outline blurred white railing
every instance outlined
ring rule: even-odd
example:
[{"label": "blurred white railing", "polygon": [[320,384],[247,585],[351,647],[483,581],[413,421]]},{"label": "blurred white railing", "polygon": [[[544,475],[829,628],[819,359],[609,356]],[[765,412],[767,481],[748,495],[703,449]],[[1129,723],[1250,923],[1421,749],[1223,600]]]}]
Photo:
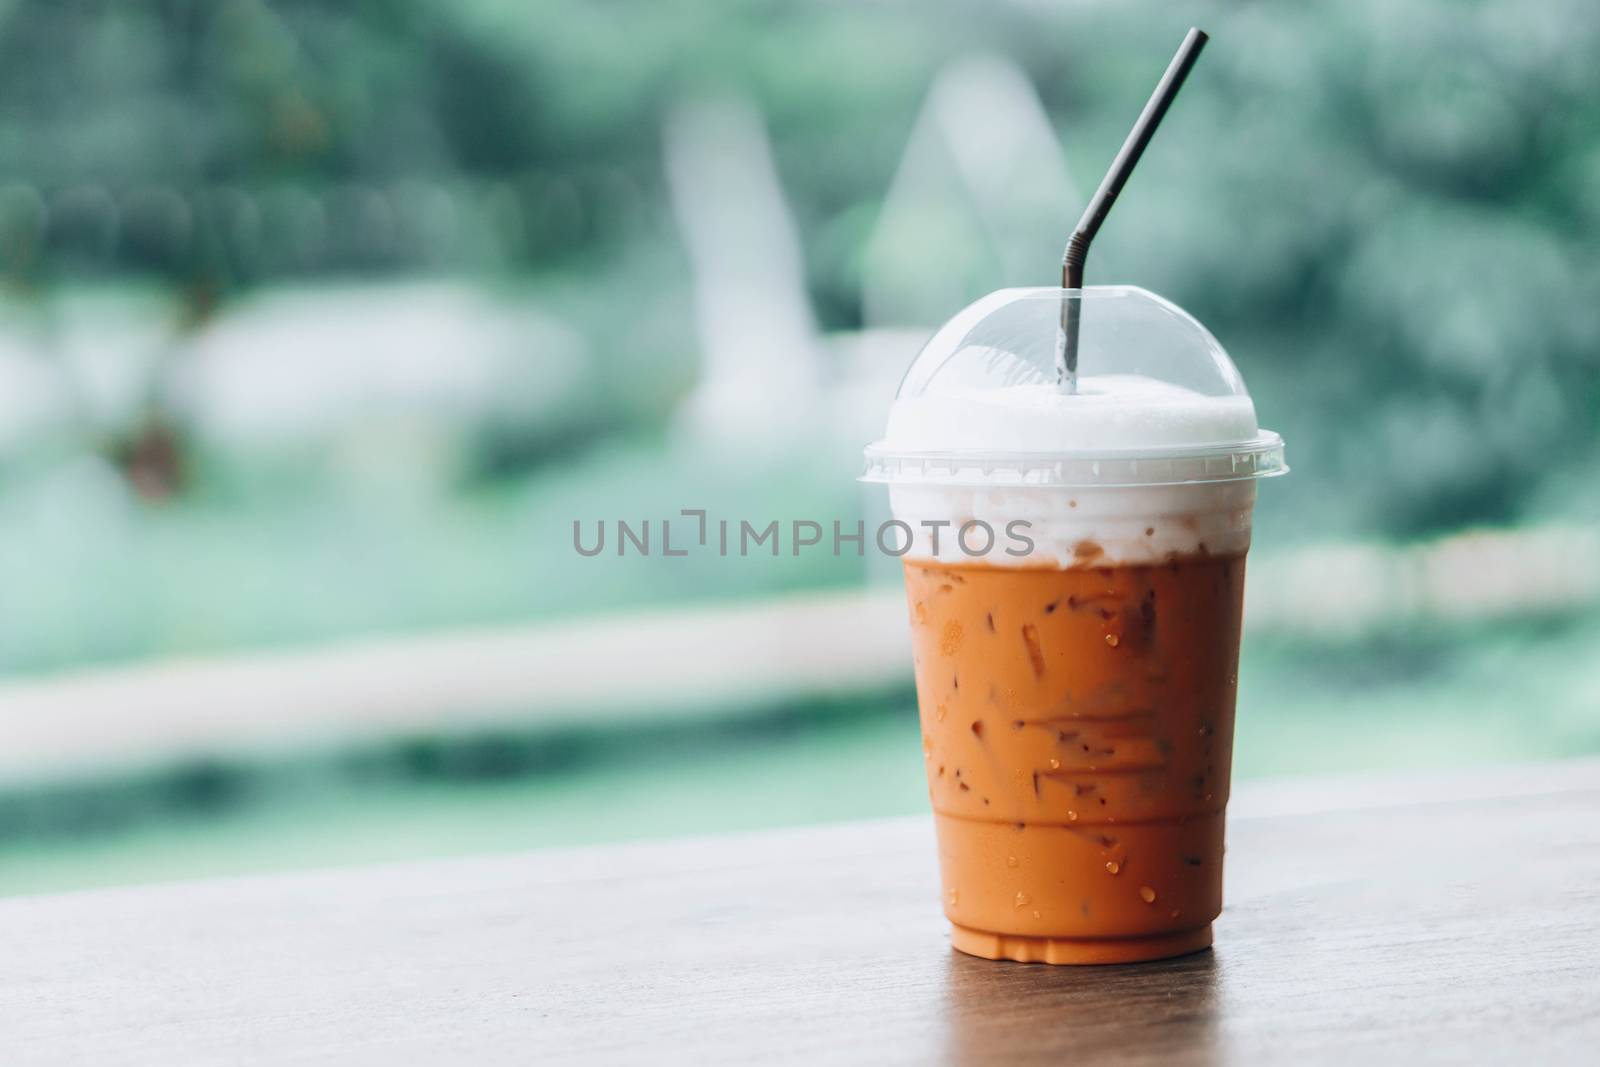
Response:
[{"label": "blurred white railing", "polygon": [[1361,544],[1329,545],[1251,559],[1247,588],[1246,627],[1257,630],[1271,628],[1320,636],[1362,633],[1386,625],[1434,622],[1469,623],[1521,615],[1572,612],[1600,601],[1600,530],[1590,527],[1554,525],[1504,531],[1470,531],[1429,542],[1404,546]]},{"label": "blurred white railing", "polygon": [[299,652],[275,652],[199,661],[169,661],[0,685],[0,783],[110,768],[144,767],[187,755],[264,755],[300,746],[477,730],[498,726],[535,727],[718,716],[768,711],[773,701],[858,693],[900,682],[909,663],[903,596],[849,591],[726,605],[635,612],[597,618],[340,644]]},{"label": "blurred white railing", "polygon": [[[453,632],[203,661],[171,661],[0,684],[0,784],[151,766],[195,756],[255,756],[304,747],[476,730],[763,714],[779,701],[884,691],[909,684],[910,654],[903,594],[892,587],[794,595],[758,602],[664,610],[496,629]],[[1318,637],[1347,635],[1400,624],[1467,622],[1584,610],[1600,602],[1600,530],[1553,526],[1516,531],[1467,533],[1415,546],[1354,545],[1315,547],[1253,559],[1248,586],[1246,629]]]}]

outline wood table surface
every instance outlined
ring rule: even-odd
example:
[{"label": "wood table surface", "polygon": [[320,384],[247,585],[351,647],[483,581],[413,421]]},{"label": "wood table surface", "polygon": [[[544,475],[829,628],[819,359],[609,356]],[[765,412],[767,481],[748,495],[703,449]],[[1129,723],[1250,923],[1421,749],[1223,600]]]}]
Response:
[{"label": "wood table surface", "polygon": [[0,900],[0,1064],[344,1064],[618,1062],[766,1063],[1263,1062],[1600,1062],[1600,762],[1578,762],[1448,777],[1324,781],[1237,789],[1230,817],[1226,908],[1213,951],[1162,963],[1092,969],[989,962],[953,953],[938,906],[930,825],[920,818],[454,861],[109,890]]}]

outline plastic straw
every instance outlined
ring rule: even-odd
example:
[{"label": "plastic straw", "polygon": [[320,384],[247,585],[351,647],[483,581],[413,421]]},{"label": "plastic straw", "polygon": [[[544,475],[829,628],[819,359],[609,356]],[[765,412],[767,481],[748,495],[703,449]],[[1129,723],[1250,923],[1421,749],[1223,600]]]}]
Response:
[{"label": "plastic straw", "polygon": [[[1208,36],[1200,29],[1191,27],[1077,224],[1064,252],[1062,270],[1062,289],[1082,290],[1085,263],[1089,247],[1208,40]],[[1079,323],[1082,297],[1063,297],[1057,347],[1058,386],[1065,392],[1076,392]]]}]

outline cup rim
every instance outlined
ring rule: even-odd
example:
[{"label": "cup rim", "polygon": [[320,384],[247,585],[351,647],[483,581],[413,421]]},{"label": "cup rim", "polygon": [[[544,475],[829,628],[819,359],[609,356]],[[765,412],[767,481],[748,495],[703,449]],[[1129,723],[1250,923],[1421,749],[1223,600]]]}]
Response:
[{"label": "cup rim", "polygon": [[1280,476],[1288,472],[1282,436],[1264,428],[1251,440],[1171,447],[1066,452],[965,450],[959,451],[928,451],[896,449],[878,440],[864,449],[864,470],[857,480],[870,484],[943,486],[1073,488],[1178,485],[1241,481]]}]

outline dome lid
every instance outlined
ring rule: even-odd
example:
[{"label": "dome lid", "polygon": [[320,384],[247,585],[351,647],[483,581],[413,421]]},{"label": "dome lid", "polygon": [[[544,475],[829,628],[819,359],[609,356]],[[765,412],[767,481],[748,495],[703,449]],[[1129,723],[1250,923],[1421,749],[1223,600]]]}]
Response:
[{"label": "dome lid", "polygon": [[[1111,286],[1069,290],[1047,288],[998,290],[956,315],[931,338],[908,369],[892,406],[884,438],[867,448],[864,481],[969,485],[1008,484],[1079,486],[1147,485],[1248,479],[1285,473],[1282,439],[1259,427],[1245,383],[1218,341],[1190,315],[1157,295],[1136,287]],[[1078,377],[1074,393],[1057,385],[1056,353],[1064,301],[1079,301]]]}]

